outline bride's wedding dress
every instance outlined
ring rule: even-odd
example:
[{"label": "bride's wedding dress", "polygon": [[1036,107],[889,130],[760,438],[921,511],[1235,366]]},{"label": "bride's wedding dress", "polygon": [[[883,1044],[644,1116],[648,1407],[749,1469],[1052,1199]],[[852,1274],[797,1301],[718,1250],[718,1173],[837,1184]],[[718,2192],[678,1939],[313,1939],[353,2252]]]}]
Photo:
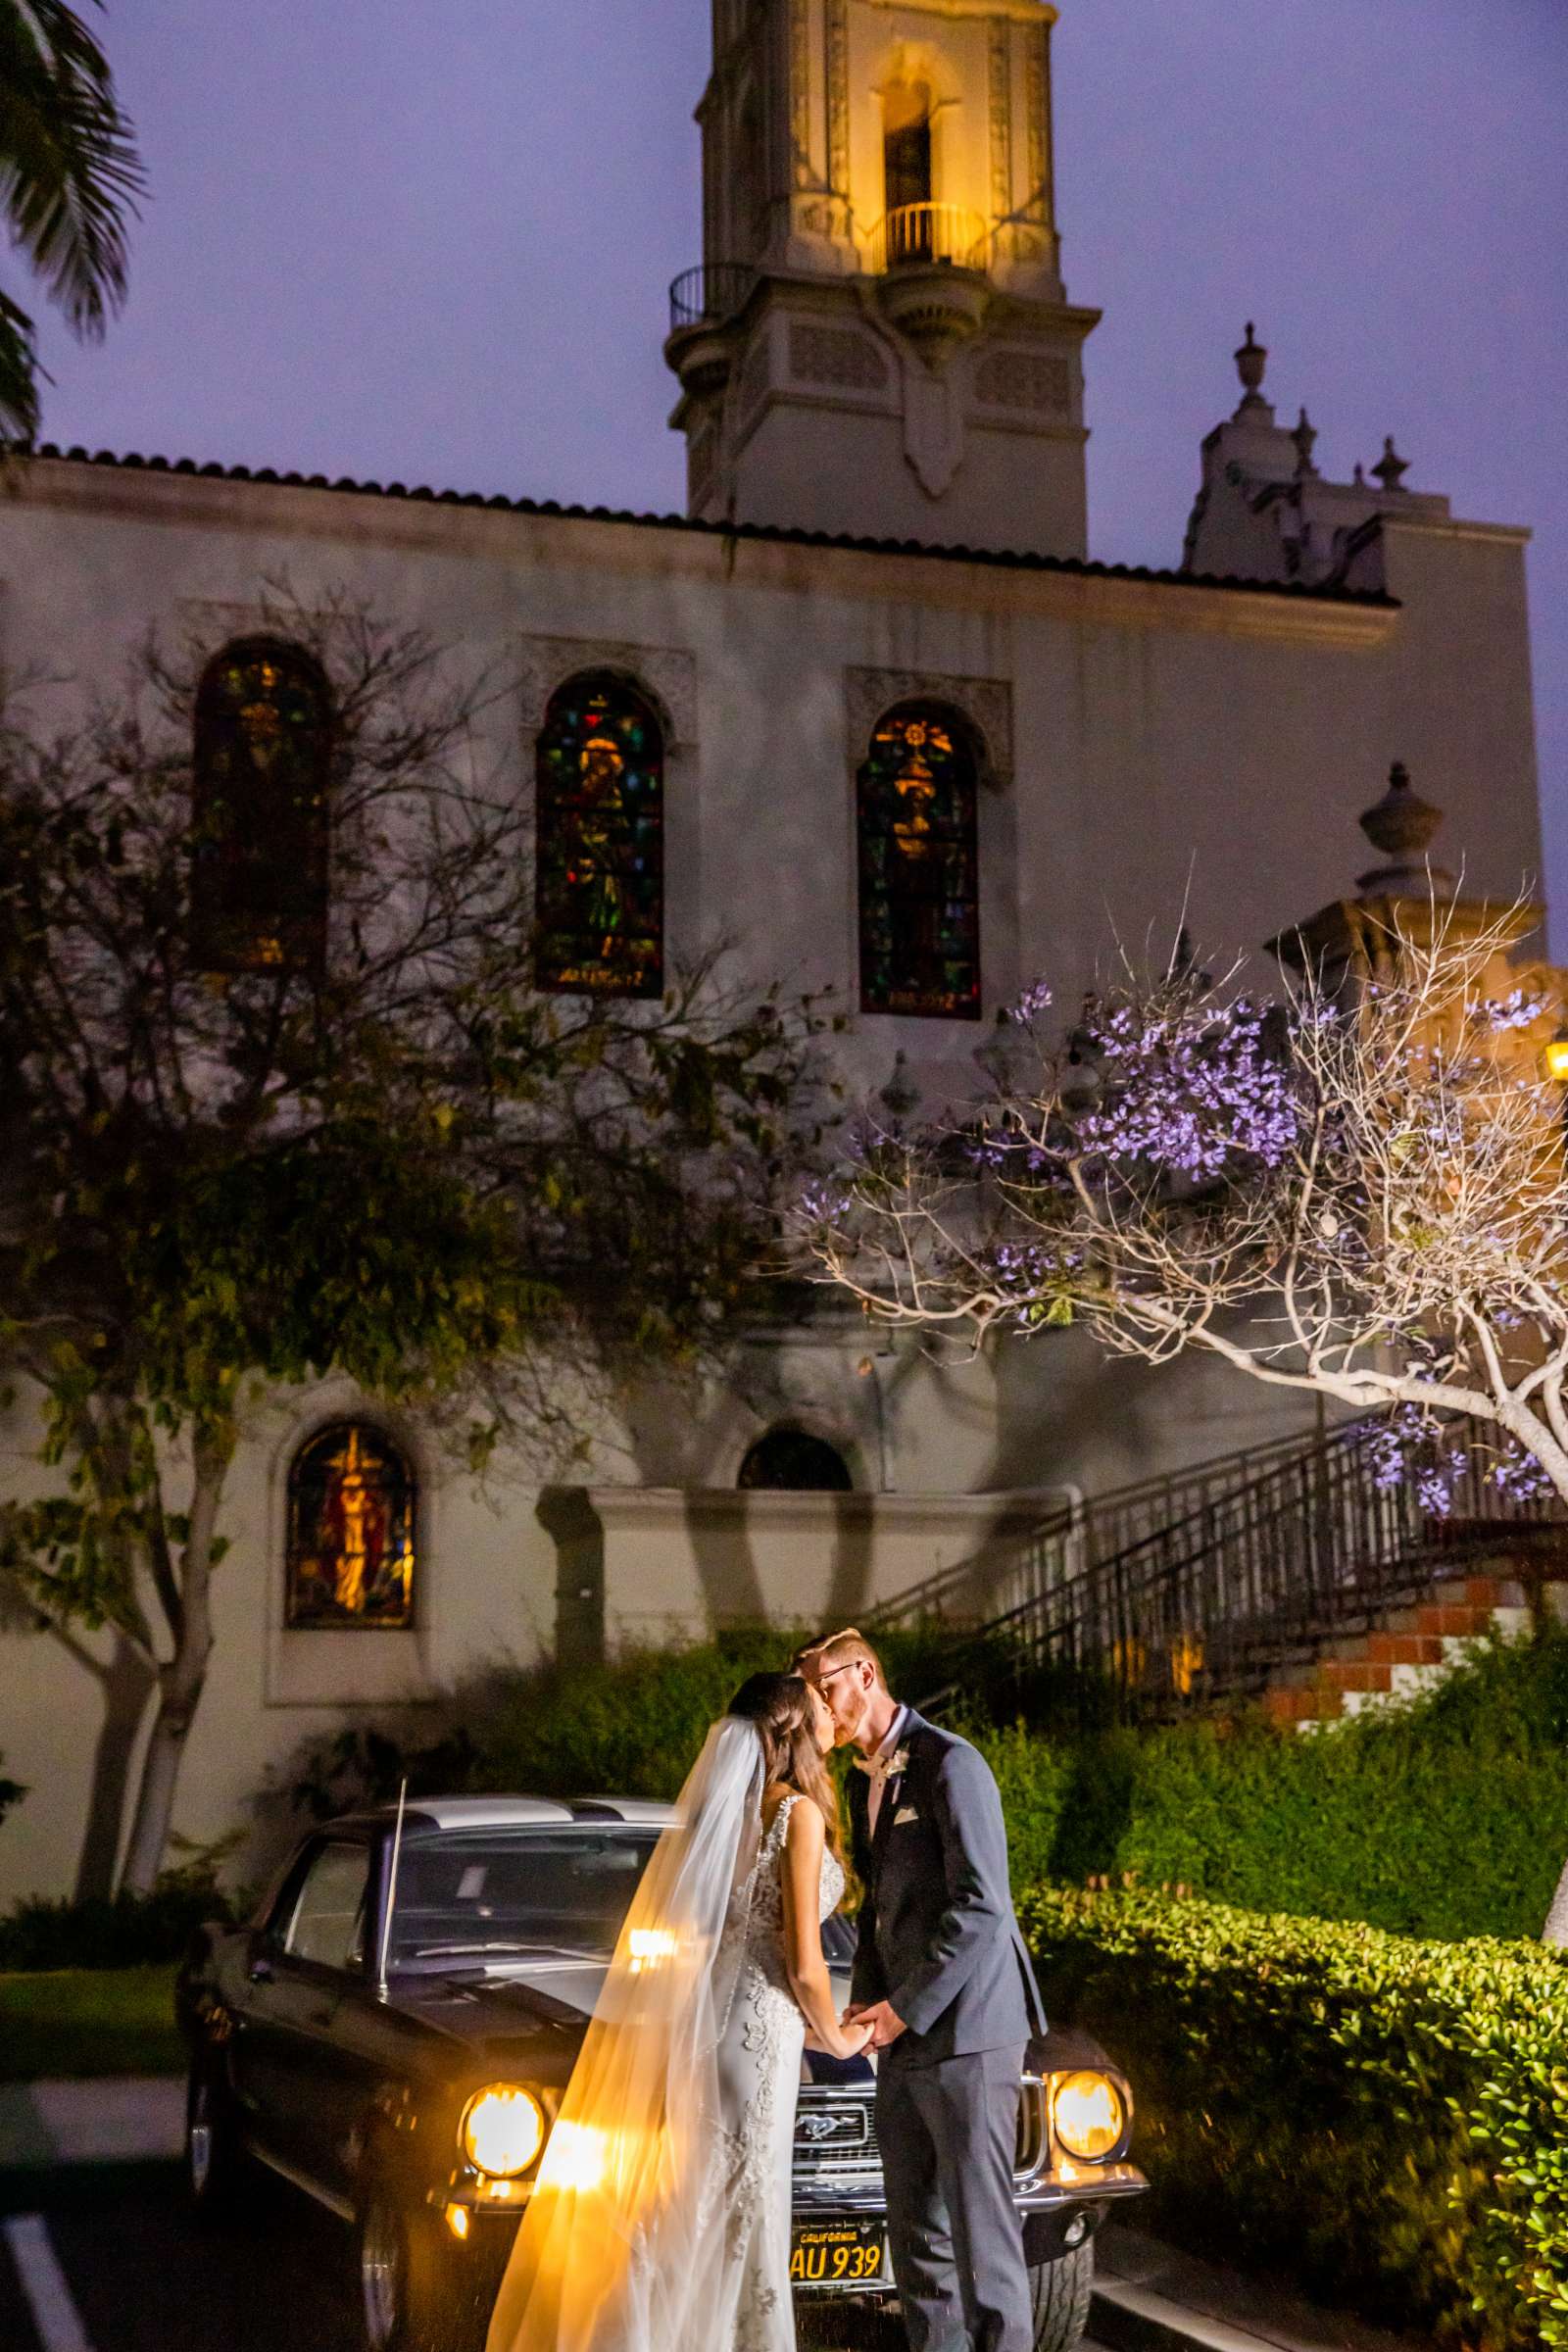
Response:
[{"label": "bride's wedding dress", "polygon": [[[731,2011],[718,2048],[719,2091],[733,2153],[725,2195],[728,2216],[728,2271],[723,2303],[734,2307],[733,2352],[794,2352],[796,2341],[789,2287],[790,2229],[794,2128],[806,2023],[790,1987],[784,1950],[783,1867],[789,1817],[796,1804],[811,1800],[791,1793],[781,1801],[760,1846],[753,1879],[737,1907],[743,1954]],[[819,1922],[834,1912],[845,1891],[845,1872],[830,1850],[824,1850],[821,1869]],[[730,2352],[715,2337],[713,2352]]]},{"label": "bride's wedding dress", "polygon": [[[729,1716],[713,1727],[679,1801],[680,1827],[662,1838],[630,1911],[550,2139],[491,2321],[486,2352],[796,2352],[789,2276],[793,2134],[806,2022],[790,1988],[784,1944],[784,1857],[790,1815],[803,1797],[787,1794],[763,1830],[763,1751],[755,1725]],[[820,1875],[820,1916],[825,1919],[843,1895],[844,1872],[828,1851]]]}]

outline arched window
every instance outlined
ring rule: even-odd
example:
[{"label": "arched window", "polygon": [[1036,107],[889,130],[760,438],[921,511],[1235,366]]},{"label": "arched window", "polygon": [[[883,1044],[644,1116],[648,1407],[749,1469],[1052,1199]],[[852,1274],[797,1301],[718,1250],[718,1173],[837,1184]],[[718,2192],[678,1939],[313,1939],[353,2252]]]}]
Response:
[{"label": "arched window", "polygon": [[836,1448],[825,1440],[792,1426],[781,1426],[768,1431],[751,1446],[742,1464],[737,1484],[742,1491],[772,1491],[847,1493],[854,1490],[848,1466]]},{"label": "arched window", "polygon": [[867,1012],[978,1019],[981,1005],[977,831],[977,747],[966,722],[942,705],[916,702],[901,705],[880,720],[858,778],[858,807],[861,1006]]},{"label": "arched window", "polygon": [[657,998],[663,987],[663,737],[652,707],[635,689],[609,673],[591,673],[569,680],[552,699],[537,749],[537,981],[542,990]]},{"label": "arched window", "polygon": [[885,209],[888,219],[887,259],[914,261],[932,259],[933,142],[932,135],[933,95],[927,82],[900,80],[893,83],[883,92]]},{"label": "arched window", "polygon": [[209,663],[198,689],[195,715],[191,949],[199,967],[212,971],[318,970],[324,958],[329,879],[331,717],[326,681],[309,653],[285,642],[259,637],[231,643]]},{"label": "arched window", "polygon": [[288,1486],[286,1624],[291,1628],[406,1629],[414,1625],[416,1574],[416,1482],[410,1462],[382,1430],[363,1421],[343,1421],[320,1430],[301,1446],[291,1465]]}]

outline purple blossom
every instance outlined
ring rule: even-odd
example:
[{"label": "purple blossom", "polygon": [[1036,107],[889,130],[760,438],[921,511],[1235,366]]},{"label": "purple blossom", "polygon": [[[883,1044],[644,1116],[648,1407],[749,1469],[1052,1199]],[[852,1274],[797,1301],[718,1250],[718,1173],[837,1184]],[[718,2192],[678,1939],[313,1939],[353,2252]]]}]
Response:
[{"label": "purple blossom", "polygon": [[1457,1489],[1469,1467],[1468,1451],[1461,1444],[1446,1439],[1442,1427],[1416,1404],[1401,1404],[1372,1433],[1368,1447],[1376,1489],[1389,1494],[1409,1486],[1420,1510],[1430,1517],[1446,1518],[1452,1511]]},{"label": "purple blossom", "polygon": [[1551,1481],[1536,1456],[1510,1436],[1498,1456],[1489,1468],[1489,1481],[1498,1494],[1512,1501],[1529,1502],[1545,1498],[1555,1492]]},{"label": "purple blossom", "polygon": [[1024,991],[1009,1009],[1008,1018],[1017,1024],[1028,1025],[1050,1008],[1054,1001],[1052,989],[1041,979]]},{"label": "purple blossom", "polygon": [[1529,1027],[1548,1009],[1544,998],[1528,997],[1522,988],[1515,988],[1508,997],[1500,1000],[1482,999],[1466,1005],[1467,1015],[1495,1033]]},{"label": "purple blossom", "polygon": [[1296,1149],[1300,1133],[1300,1110],[1288,1056],[1278,1054],[1265,1034],[1268,1009],[1244,998],[1221,1013],[1204,1004],[1147,1010],[1127,1005],[1086,1016],[1084,1033],[1102,1078],[1102,1100],[1076,1126],[1081,1148],[1113,1160],[1152,1162],[1198,1180],[1215,1179],[1250,1161],[1270,1169],[1280,1167]]}]

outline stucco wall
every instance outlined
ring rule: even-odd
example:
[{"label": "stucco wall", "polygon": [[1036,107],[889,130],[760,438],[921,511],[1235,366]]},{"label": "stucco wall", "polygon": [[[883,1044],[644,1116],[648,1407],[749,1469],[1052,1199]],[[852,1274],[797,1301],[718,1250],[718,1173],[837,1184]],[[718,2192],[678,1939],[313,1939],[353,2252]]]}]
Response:
[{"label": "stucco wall", "polygon": [[[1117,947],[1166,949],[1184,912],[1200,951],[1224,959],[1342,895],[1364,857],[1354,823],[1397,755],[1448,816],[1439,851],[1474,891],[1508,898],[1540,860],[1520,548],[1446,526],[1391,534],[1388,578],[1403,609],[1047,566],[1004,565],[44,460],[0,499],[0,654],[13,680],[75,679],[27,689],[40,720],[63,717],[77,687],[110,689],[149,627],[221,640],[273,579],[307,605],[342,589],[453,648],[453,659],[519,681],[491,710],[489,750],[522,794],[532,788],[527,714],[545,682],[597,647],[647,675],[669,708],[677,741],[669,776],[670,947],[680,956],[726,937],[751,981],[832,991],[853,1009],[857,964],[853,775],[881,704],[913,691],[950,691],[982,720],[992,760],[982,812],[984,1022],[859,1019],[839,1048],[852,1094],[884,1086],[901,1049],[930,1109],[975,1093],[995,1010],[1044,968],[1066,1010]],[[657,1396],[629,1400],[621,1453],[591,1471],[594,1486],[649,1492],[613,1501],[604,1525],[604,1610],[612,1638],[723,1614],[735,1595],[783,1615],[844,1614],[966,1552],[990,1489],[1110,1485],[1298,1427],[1304,1412],[1205,1368],[1156,1375],[1102,1361],[1070,1333],[1007,1351],[999,1370],[878,1348],[852,1330],[764,1349],[767,1376],[695,1410]],[[553,1639],[562,1557],[540,1516],[537,1481],[514,1469],[487,1494],[426,1458],[422,1632],[413,1637],[280,1634],[281,1477],[297,1435],[332,1398],[281,1401],[241,1452],[217,1597],[219,1644],[177,1808],[180,1832],[205,1840],[249,1821],[256,1790],[309,1739],[406,1694],[421,1701],[496,1660],[527,1660]],[[108,1867],[142,1691],[98,1637],[75,1658],[51,1635],[0,1637],[0,1751],[34,1791],[0,1835],[0,1901],[35,1886],[62,1892]],[[716,1500],[770,1410],[804,1419],[843,1445],[863,1494],[926,1497],[924,1506],[764,1506],[751,1518]],[[20,1407],[0,1430],[6,1492],[37,1476]]]}]

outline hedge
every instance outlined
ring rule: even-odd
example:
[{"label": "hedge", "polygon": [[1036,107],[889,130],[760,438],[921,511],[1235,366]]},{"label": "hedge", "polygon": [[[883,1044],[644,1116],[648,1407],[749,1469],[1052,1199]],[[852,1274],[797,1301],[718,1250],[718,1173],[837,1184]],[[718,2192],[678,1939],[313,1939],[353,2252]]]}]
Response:
[{"label": "hedge", "polygon": [[155,1967],[181,1959],[198,1925],[238,1916],[246,1897],[225,1892],[217,1881],[215,1867],[206,1859],[166,1872],[150,1893],[69,1899],[28,1898],[19,1903],[0,1923],[0,1972],[104,1971]]},{"label": "hedge", "polygon": [[1289,2266],[1308,2290],[1476,2352],[1568,2345],[1568,1961],[1539,1946],[1485,1939],[1439,1945],[1363,1927],[1255,1914],[1195,1900],[1036,1888],[1020,1906],[1051,2007],[1095,2031],[1132,2077],[1140,2110],[1135,2151],[1154,2181],[1153,2223],[1222,2256]]},{"label": "hedge", "polygon": [[1090,1876],[1135,1874],[1144,1884],[1177,1886],[1250,1909],[1363,1921],[1395,1933],[1446,1938],[1538,1936],[1568,1850],[1568,1631],[1553,1627],[1532,1642],[1478,1644],[1469,1663],[1423,1700],[1298,1735],[1257,1720],[1065,1738],[1017,1729],[975,1733],[1002,1784],[1019,1887],[1048,1880],[1081,1886]]},{"label": "hedge", "polygon": [[[497,1676],[453,1694],[442,1733],[421,1746],[408,1746],[382,1732],[352,1732],[314,1745],[297,1763],[288,1794],[293,1810],[320,1819],[360,1802],[394,1797],[405,1772],[414,1795],[510,1789],[552,1797],[611,1793],[666,1800],[678,1794],[710,1727],[750,1673],[782,1669],[810,1630],[743,1625],[702,1643],[629,1650],[609,1664],[561,1670],[548,1666]],[[896,1686],[910,1690],[933,1688],[942,1676],[946,1636],[934,1629],[891,1635],[882,1648]]]}]

